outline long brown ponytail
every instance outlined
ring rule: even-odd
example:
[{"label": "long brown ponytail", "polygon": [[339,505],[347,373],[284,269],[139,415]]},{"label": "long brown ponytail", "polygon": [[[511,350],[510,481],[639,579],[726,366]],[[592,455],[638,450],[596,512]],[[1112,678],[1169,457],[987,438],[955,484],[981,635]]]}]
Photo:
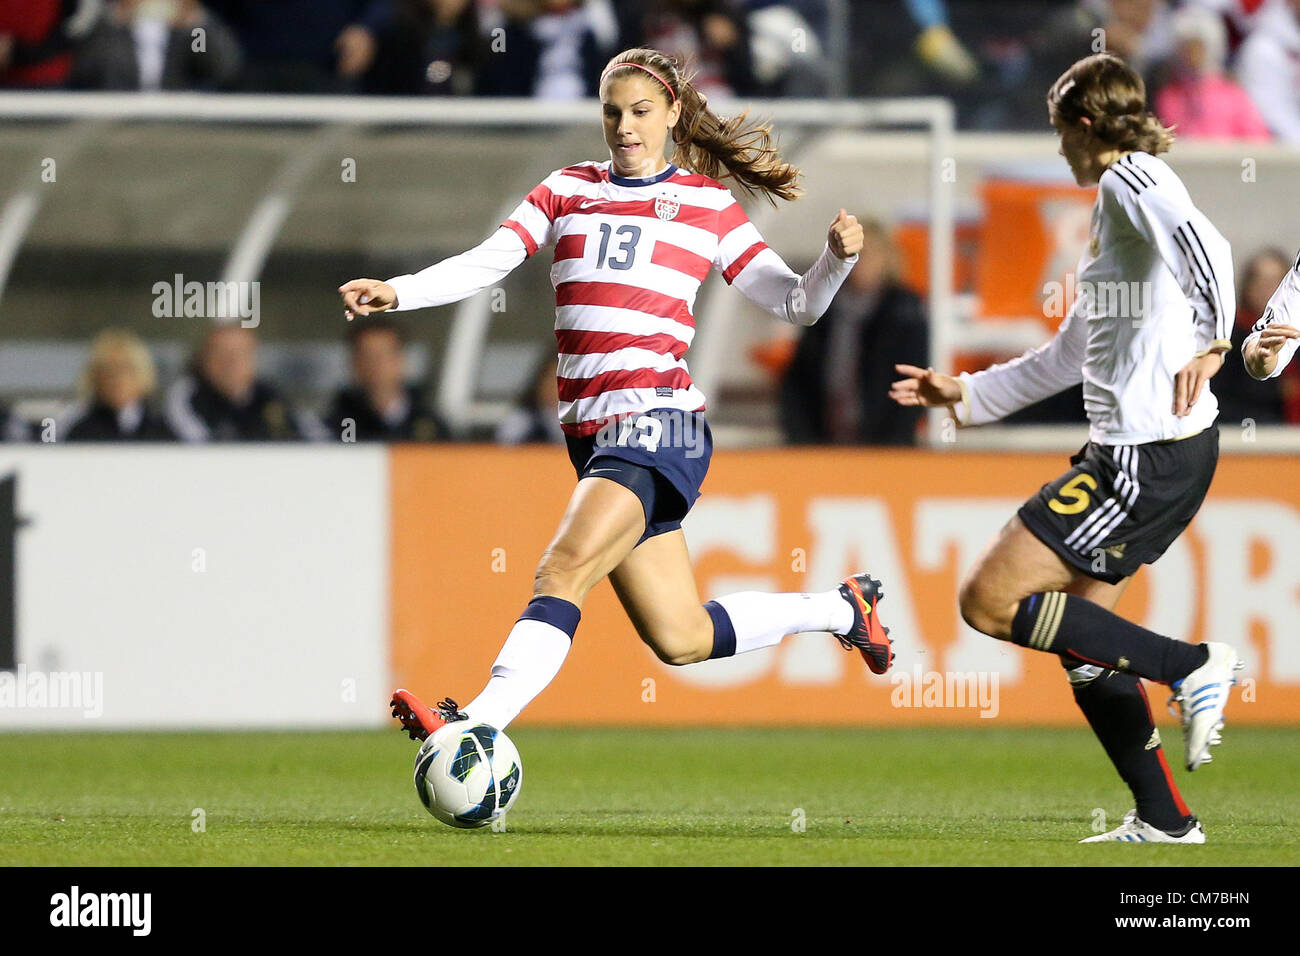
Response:
[{"label": "long brown ponytail", "polygon": [[624,51],[610,60],[601,76],[617,75],[619,65],[625,65],[633,72],[648,71],[668,87],[667,101],[675,98],[681,105],[681,115],[671,134],[675,147],[671,161],[680,167],[719,180],[731,178],[749,195],[761,195],[775,205],[777,198],[792,200],[803,194],[798,182],[802,174],[798,168],[782,160],[773,141],[771,124],[765,123],[747,123],[748,111],[734,117],[720,117],[708,108],[706,99],[691,83],[691,75],[683,73],[672,58],[652,49],[637,48]]}]

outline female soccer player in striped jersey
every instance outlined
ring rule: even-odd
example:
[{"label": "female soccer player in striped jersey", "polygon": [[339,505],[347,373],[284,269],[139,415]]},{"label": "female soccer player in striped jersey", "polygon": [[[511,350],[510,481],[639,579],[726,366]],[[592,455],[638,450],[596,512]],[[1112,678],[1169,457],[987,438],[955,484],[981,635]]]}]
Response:
[{"label": "female soccer player in striped jersey", "polygon": [[[680,523],[697,497],[712,451],[702,395],[692,382],[683,358],[695,332],[691,307],[700,284],[712,268],[757,304],[792,324],[810,325],[821,316],[857,259],[864,233],[855,218],[839,210],[820,256],[805,275],[796,275],[764,242],[730,191],[713,177],[726,176],[771,200],[796,198],[799,171],[778,157],[767,128],[716,116],[671,60],[654,50],[632,49],[612,58],[600,81],[601,106],[610,161],[581,163],[551,172],[486,241],[468,252],[387,282],[355,279],[340,288],[349,317],[391,309],[414,309],[454,302],[492,285],[545,245],[554,246],[559,412],[578,482],[558,529],[535,571],[534,596],[507,637],[484,690],[463,709],[475,720],[503,729],[557,674],[568,652],[587,592],[607,575],[639,635],[665,663],[680,665],[752,651],[799,632],[830,631],[850,650],[858,649],[874,673],[885,673],[893,659],[889,639],[877,616],[880,583],[862,572],[829,592],[777,594],[741,592],[701,604]],[[461,712],[451,699],[429,709],[407,690],[397,690],[391,705],[404,728],[419,740]],[[675,144],[674,163],[664,160],[669,135]]]},{"label": "female soccer player in striped jersey", "polygon": [[1193,518],[1209,488],[1218,458],[1217,403],[1206,383],[1221,367],[1235,308],[1229,245],[1193,203],[1179,177],[1156,155],[1167,150],[1173,137],[1147,109],[1142,79],[1117,57],[1101,54],[1078,61],[1057,80],[1048,95],[1049,114],[1077,183],[1098,186],[1089,245],[1078,266],[1080,294],[1052,341],[1010,362],[957,378],[905,365],[890,394],[903,405],[950,406],[961,425],[989,423],[1082,381],[1091,441],[1070,462],[1075,466],[1024,504],[982,556],[961,587],[960,607],[967,624],[991,636],[1061,657],[1079,706],[1138,803],[1119,828],[1085,841],[1204,842],[1204,830],[1177,793],[1139,677],[1170,684],[1181,707],[1189,771],[1210,760],[1239,660],[1231,647],[1221,643],[1194,645],[1152,633],[1112,612],[1132,574],[1160,556]]},{"label": "female soccer player in striped jersey", "polygon": [[1295,262],[1283,279],[1265,307],[1264,313],[1256,323],[1242,345],[1243,360],[1248,372],[1259,381],[1278,376],[1291,360],[1300,344],[1300,289],[1300,253]]}]

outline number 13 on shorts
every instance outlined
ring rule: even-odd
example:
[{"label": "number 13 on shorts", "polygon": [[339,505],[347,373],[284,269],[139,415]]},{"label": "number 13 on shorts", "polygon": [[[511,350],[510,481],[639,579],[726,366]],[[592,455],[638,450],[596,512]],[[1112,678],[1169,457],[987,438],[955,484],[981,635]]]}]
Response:
[{"label": "number 13 on shorts", "polygon": [[630,416],[620,420],[617,444],[625,447],[635,441],[648,451],[652,453],[657,450],[663,431],[663,423],[651,415],[642,415],[634,419]]}]

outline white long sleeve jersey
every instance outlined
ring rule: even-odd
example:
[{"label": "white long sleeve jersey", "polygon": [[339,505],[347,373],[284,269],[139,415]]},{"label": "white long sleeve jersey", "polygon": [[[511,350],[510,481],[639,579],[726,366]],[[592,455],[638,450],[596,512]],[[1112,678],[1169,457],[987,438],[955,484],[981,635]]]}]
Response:
[{"label": "white long sleeve jersey", "polygon": [[[1250,343],[1259,339],[1266,326],[1278,324],[1300,328],[1300,253],[1297,258],[1269,300],[1261,317],[1254,325],[1242,346],[1243,353]],[[1300,347],[1300,340],[1292,339],[1285,342],[1278,353],[1274,370],[1264,380],[1279,376]]]},{"label": "white long sleeve jersey", "polygon": [[566,435],[595,434],[607,419],[652,408],[704,409],[705,397],[692,383],[684,356],[694,337],[693,301],[703,280],[712,268],[754,302],[788,322],[811,326],[825,311],[858,257],[840,261],[827,246],[805,276],[796,275],[764,241],[730,191],[715,180],[669,166],[654,177],[630,180],[611,172],[610,161],[582,163],[554,171],[526,197],[497,231],[479,246],[416,273],[388,280],[397,292],[398,311],[456,302],[494,284],[543,246],[554,245],[551,279],[556,295],[559,414]]},{"label": "white long sleeve jersey", "polygon": [[1102,174],[1092,216],[1091,239],[1077,269],[1079,294],[1053,340],[1011,361],[960,378],[964,397],[955,410],[962,425],[988,424],[1082,381],[1091,440],[1097,444],[1123,445],[1175,439],[1209,427],[1217,417],[1218,403],[1207,384],[1190,412],[1180,419],[1173,412],[1175,375],[1201,351],[1231,349],[1230,332],[1235,303],[1230,245],[1192,202],[1182,181],[1166,163],[1151,154],[1136,151],[1121,158]]}]

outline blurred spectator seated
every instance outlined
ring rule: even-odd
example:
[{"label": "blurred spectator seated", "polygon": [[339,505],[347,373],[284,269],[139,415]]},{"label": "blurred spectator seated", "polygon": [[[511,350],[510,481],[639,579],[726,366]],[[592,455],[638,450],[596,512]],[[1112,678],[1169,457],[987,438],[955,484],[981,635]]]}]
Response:
[{"label": "blurred spectator seated", "polygon": [[487,41],[480,33],[478,12],[474,0],[396,0],[393,17],[378,37],[378,53],[365,81],[366,92],[395,95],[469,95],[477,92],[478,76],[487,54]]},{"label": "blurred spectator seated", "polygon": [[737,0],[617,0],[619,34],[627,45],[639,44],[659,50],[696,71],[692,83],[704,96],[712,98],[757,95],[760,91],[754,68],[750,29],[744,4]]},{"label": "blurred spectator seated", "polygon": [[100,0],[5,0],[0,5],[0,88],[52,89],[65,86],[73,64],[73,45],[92,25],[99,12]]},{"label": "blurred spectator seated", "polygon": [[558,385],[557,380],[558,364],[556,356],[547,350],[534,368],[512,410],[498,425],[495,432],[495,441],[500,444],[513,445],[535,443],[563,444],[565,439],[558,416]]},{"label": "blurred spectator seated", "polygon": [[1237,64],[1238,78],[1276,138],[1293,146],[1300,145],[1300,0],[1267,0],[1265,7],[1258,13],[1253,30],[1240,49]]},{"label": "blurred spectator seated", "polygon": [[167,392],[165,414],[167,422],[182,440],[192,442],[221,441],[283,441],[305,439],[322,440],[328,437],[321,423],[310,415],[293,410],[275,386],[257,378],[258,341],[254,332],[235,324],[219,324],[209,331],[192,362],[192,371],[174,382]]},{"label": "blurred spectator seated", "polygon": [[156,369],[147,347],[133,332],[122,330],[104,330],[95,339],[80,381],[81,402],[55,423],[53,437],[56,442],[105,441],[175,441],[176,435],[148,401],[157,388]]},{"label": "blurred spectator seated", "polygon": [[1300,423],[1300,368],[1293,362],[1276,378],[1260,381],[1253,379],[1246,370],[1241,357],[1241,346],[1253,325],[1262,315],[1269,299],[1291,267],[1292,260],[1280,249],[1267,249],[1252,255],[1242,270],[1237,300],[1238,306],[1232,337],[1234,350],[1226,355],[1224,365],[1211,381],[1211,387],[1220,404],[1220,427],[1239,426],[1246,419],[1259,424]]},{"label": "blurred spectator seated", "polygon": [[342,93],[360,91],[364,77],[374,62],[378,39],[392,18],[392,0],[209,0],[207,5],[234,29],[246,60],[242,85],[245,90],[265,92]]},{"label": "blurred spectator seated", "polygon": [[976,79],[979,73],[979,65],[950,28],[946,0],[906,0],[905,5],[909,14],[920,30],[915,46],[917,56],[930,69],[956,84],[966,84]]},{"label": "blurred spectator seated", "polygon": [[336,394],[327,417],[327,426],[333,435],[343,441],[439,441],[449,437],[446,426],[427,406],[420,388],[407,382],[406,337],[402,326],[382,315],[355,321],[348,331],[353,382]]},{"label": "blurred spectator seated", "polygon": [[[1099,40],[1105,51],[1121,57],[1142,76],[1150,88],[1154,88],[1153,78],[1174,50],[1173,9],[1167,0],[1077,0],[1072,4],[1062,5],[1051,14],[1042,28],[1032,32],[1030,42],[1034,74],[1025,81],[1026,95],[1041,108],[1044,90],[1079,57],[1100,51]],[[1030,100],[1023,100],[1018,107],[1023,114],[1028,112]]]},{"label": "blurred spectator seated", "polygon": [[78,49],[70,83],[75,88],[110,91],[157,90],[213,90],[234,88],[241,69],[240,49],[232,31],[197,0],[115,0]]},{"label": "blurred spectator seated", "polygon": [[1246,140],[1269,140],[1270,133],[1249,95],[1232,79],[1224,74],[1227,38],[1226,29],[1220,16],[1204,8],[1190,7],[1178,12],[1174,19],[1176,45],[1169,71],[1170,80],[1155,96],[1155,112],[1164,124],[1174,126],[1177,136],[1191,139]]},{"label": "blurred spectator seated", "polygon": [[[1083,0],[1081,6],[1097,11],[1100,17],[1106,50],[1121,57],[1149,81],[1157,70],[1170,56],[1174,50],[1173,13],[1176,4],[1167,0]],[[1088,44],[1071,57],[1091,52],[1094,38],[1090,29]]]},{"label": "blurred spectator seated", "polygon": [[785,440],[792,444],[840,444],[915,445],[923,409],[901,407],[888,398],[889,385],[896,379],[895,364],[927,365],[929,360],[929,326],[921,298],[899,282],[899,252],[881,222],[864,220],[865,242],[858,261],[827,312],[817,323],[803,330],[792,361],[784,373],[780,389],[780,417]]},{"label": "blurred spectator seated", "polygon": [[549,100],[570,100],[596,96],[599,77],[606,62],[616,51],[619,35],[613,11],[608,0],[502,0],[496,12],[498,19],[483,23],[488,32],[501,29],[500,42],[492,41],[481,78],[480,92],[489,95],[531,97]]},{"label": "blurred spectator seated", "polygon": [[750,0],[747,21],[751,37],[751,58],[759,95],[771,97],[822,97],[826,95],[829,80],[824,35],[825,5],[814,0]]}]

